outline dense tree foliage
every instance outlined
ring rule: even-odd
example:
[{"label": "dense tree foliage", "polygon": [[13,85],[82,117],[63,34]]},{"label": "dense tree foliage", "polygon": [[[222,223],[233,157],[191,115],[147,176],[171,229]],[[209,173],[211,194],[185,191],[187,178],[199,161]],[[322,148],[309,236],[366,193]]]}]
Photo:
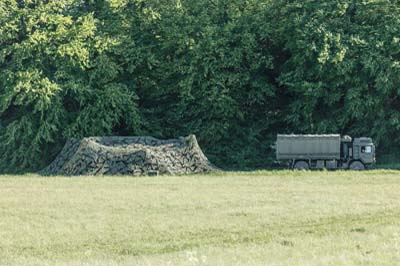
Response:
[{"label": "dense tree foliage", "polygon": [[380,152],[392,152],[400,143],[400,90],[400,2],[391,0],[339,0],[335,1],[265,0],[95,0],[1,0],[0,6],[0,171],[22,171],[38,169],[48,163],[60,149],[67,138],[100,135],[149,135],[166,138],[195,133],[209,158],[221,167],[239,168],[268,166],[273,158],[270,148],[276,133],[336,133],[372,136],[378,143]]}]

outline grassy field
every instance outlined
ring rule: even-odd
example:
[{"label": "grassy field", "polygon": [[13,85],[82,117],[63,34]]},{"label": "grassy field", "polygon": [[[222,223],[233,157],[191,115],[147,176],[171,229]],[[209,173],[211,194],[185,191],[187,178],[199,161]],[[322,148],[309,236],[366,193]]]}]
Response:
[{"label": "grassy field", "polygon": [[215,175],[170,177],[80,177],[0,176],[0,265],[261,265],[398,265],[400,261],[400,171],[388,170],[361,172],[302,172],[280,171],[240,173],[220,173]]}]

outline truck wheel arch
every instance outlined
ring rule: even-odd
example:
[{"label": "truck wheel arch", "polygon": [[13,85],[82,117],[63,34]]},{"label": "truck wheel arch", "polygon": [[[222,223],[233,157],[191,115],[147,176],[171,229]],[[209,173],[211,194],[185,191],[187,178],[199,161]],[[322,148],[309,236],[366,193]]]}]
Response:
[{"label": "truck wheel arch", "polygon": [[351,161],[349,165],[348,169],[352,170],[361,171],[366,169],[366,167],[365,165],[362,161],[358,160],[353,160],[355,161]]},{"label": "truck wheel arch", "polygon": [[309,170],[310,168],[309,162],[306,160],[293,160],[293,164],[292,168],[296,170]]}]

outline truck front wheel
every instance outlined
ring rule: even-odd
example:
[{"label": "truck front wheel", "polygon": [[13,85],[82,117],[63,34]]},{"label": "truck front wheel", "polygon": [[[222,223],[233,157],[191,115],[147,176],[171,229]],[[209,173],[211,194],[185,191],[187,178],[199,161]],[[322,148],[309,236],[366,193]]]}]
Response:
[{"label": "truck front wheel", "polygon": [[309,170],[309,164],[305,161],[296,161],[293,167],[293,169],[298,170]]},{"label": "truck front wheel", "polygon": [[358,161],[355,161],[351,163],[349,167],[350,170],[361,171],[361,170],[365,170],[365,166],[362,162]]}]

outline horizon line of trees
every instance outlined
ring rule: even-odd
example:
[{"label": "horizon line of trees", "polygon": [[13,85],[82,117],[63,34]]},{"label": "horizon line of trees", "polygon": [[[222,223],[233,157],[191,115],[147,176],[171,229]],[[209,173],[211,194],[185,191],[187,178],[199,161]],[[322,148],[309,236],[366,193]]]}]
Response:
[{"label": "horizon line of trees", "polygon": [[233,169],[260,168],[269,166],[274,158],[270,145],[274,142],[277,133],[339,133],[354,136],[371,136],[378,145],[380,153],[395,153],[400,144],[400,2],[392,0],[339,0],[325,1],[277,0],[46,0],[2,0],[0,7],[0,172],[21,172],[38,170],[50,162],[60,150],[68,138],[109,135],[149,135],[160,138],[173,138],[194,133],[207,156],[219,167]]}]

